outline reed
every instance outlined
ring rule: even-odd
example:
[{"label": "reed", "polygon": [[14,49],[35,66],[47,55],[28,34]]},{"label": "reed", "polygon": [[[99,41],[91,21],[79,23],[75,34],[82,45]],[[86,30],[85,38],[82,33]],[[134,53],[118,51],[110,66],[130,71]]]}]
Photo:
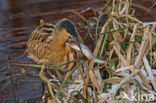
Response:
[{"label": "reed", "polygon": [[[92,27],[89,23],[91,19],[88,20],[79,13],[75,11],[70,11],[77,16],[83,21],[85,22],[85,26],[88,26],[88,31],[93,28],[97,28],[95,30],[96,39],[95,41],[96,47],[94,50],[94,55],[101,59],[106,59],[107,63],[102,65],[86,61],[87,62],[81,62],[74,70],[69,72],[65,75],[59,74],[59,71],[57,72],[57,76],[52,74],[48,72],[51,76],[53,81],[47,81],[47,90],[50,95],[45,94],[43,100],[44,102],[46,97],[48,102],[49,103],[53,102],[56,103],[62,101],[66,103],[78,102],[85,103],[91,102],[92,103],[118,102],[131,101],[123,99],[123,92],[128,94],[126,95],[130,95],[131,91],[147,94],[154,94],[156,97],[156,70],[154,69],[156,66],[156,47],[155,49],[156,41],[156,31],[155,24],[151,22],[152,23],[145,23],[135,17],[134,13],[134,9],[132,8],[132,4],[131,0],[112,0],[108,1],[102,9],[98,17],[91,18],[96,20],[96,26]],[[105,23],[100,19],[105,13],[103,10],[107,8],[108,19]],[[20,64],[20,65],[40,68],[42,66],[31,64]],[[99,33],[99,24],[103,25]],[[86,37],[92,34],[86,32]],[[54,69],[53,67],[49,67],[50,69]],[[54,80],[59,81],[54,83]],[[61,69],[56,69],[61,71]]]}]

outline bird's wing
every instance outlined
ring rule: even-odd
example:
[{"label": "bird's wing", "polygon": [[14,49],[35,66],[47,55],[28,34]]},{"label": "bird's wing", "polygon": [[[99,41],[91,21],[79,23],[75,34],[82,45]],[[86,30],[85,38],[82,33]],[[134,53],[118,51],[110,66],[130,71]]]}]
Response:
[{"label": "bird's wing", "polygon": [[52,40],[52,35],[54,31],[55,25],[48,23],[46,23],[46,24],[38,26],[32,33],[30,37],[29,42],[33,41],[37,41],[43,43],[48,43],[52,41],[51,38]]},{"label": "bird's wing", "polygon": [[55,25],[50,23],[46,23],[44,24],[39,26],[35,28],[35,29],[31,34],[29,39],[27,43],[27,47],[25,53],[29,53],[27,52],[35,54],[44,50],[44,48],[48,48],[50,43],[52,43],[53,39],[53,34],[55,31],[54,32],[55,28]]}]

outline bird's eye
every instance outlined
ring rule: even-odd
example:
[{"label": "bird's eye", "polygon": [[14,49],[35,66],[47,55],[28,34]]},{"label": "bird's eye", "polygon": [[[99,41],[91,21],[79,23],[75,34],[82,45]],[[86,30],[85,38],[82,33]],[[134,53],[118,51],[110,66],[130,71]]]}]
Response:
[{"label": "bird's eye", "polygon": [[74,42],[73,38],[71,37],[68,38],[69,42]]},{"label": "bird's eye", "polygon": [[74,39],[71,37],[70,36],[68,40],[69,42],[70,43],[74,43]]}]

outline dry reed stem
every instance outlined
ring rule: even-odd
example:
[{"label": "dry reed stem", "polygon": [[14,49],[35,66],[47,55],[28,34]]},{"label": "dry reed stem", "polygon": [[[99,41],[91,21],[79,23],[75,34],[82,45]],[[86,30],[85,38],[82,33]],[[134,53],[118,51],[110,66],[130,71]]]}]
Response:
[{"label": "dry reed stem", "polygon": [[85,74],[83,72],[81,67],[79,65],[78,70],[79,68],[79,75],[81,75],[81,79],[83,80],[83,95],[85,99],[87,99],[86,94],[87,94],[88,86],[88,81],[86,81],[85,76]]},{"label": "dry reed stem", "polygon": [[127,49],[127,63],[128,61],[130,65],[131,63],[132,56],[131,58],[131,56],[133,45],[131,44],[130,43]]},{"label": "dry reed stem", "polygon": [[[134,44],[130,43],[127,50],[127,60],[131,65],[131,54],[133,45]],[[133,32],[130,39],[130,42],[134,42],[134,38],[136,34],[137,30],[138,24],[135,24],[133,30]]]},{"label": "dry reed stem", "polygon": [[102,82],[102,78],[100,73],[99,70],[97,70],[95,69],[94,73],[97,78],[97,80],[100,86],[101,91],[102,91],[103,83]]},{"label": "dry reed stem", "polygon": [[96,98],[93,97],[94,100],[98,101],[99,100],[98,97],[97,92],[94,86],[93,85],[93,89],[95,97]]},{"label": "dry reed stem", "polygon": [[[115,32],[117,33],[114,33],[113,37],[117,40],[119,40],[121,43],[123,40],[123,39],[120,33],[119,32]],[[113,24],[114,30],[119,30],[119,26],[117,20],[115,18],[111,18],[113,19]]]},{"label": "dry reed stem", "polygon": [[126,12],[129,7],[129,3],[127,2],[125,2],[124,5],[123,9],[119,11],[119,14],[122,15]]},{"label": "dry reed stem", "polygon": [[137,42],[135,42],[135,46],[137,50],[138,53],[140,49],[140,44]]},{"label": "dry reed stem", "polygon": [[129,65],[131,66],[127,66],[116,69],[115,73],[116,72],[121,72],[122,71],[123,72],[127,70],[130,70],[131,68],[131,71],[134,70],[134,65]]},{"label": "dry reed stem", "polygon": [[145,12],[145,16],[156,4],[156,0],[151,7]]},{"label": "dry reed stem", "polygon": [[97,68],[94,69],[103,69],[104,67],[108,70],[109,70],[115,74],[117,76],[121,77],[125,77],[125,75],[120,73],[115,72],[113,69],[105,65],[103,65]]},{"label": "dry reed stem", "polygon": [[74,10],[70,10],[70,12],[77,16],[88,25],[89,25],[88,22],[88,20],[78,12]]},{"label": "dry reed stem", "polygon": [[94,72],[90,69],[89,71],[89,75],[92,83],[97,89],[100,94],[102,93],[102,89],[100,85],[97,81],[97,78]]},{"label": "dry reed stem", "polygon": [[132,76],[133,77],[138,74],[139,70],[135,70],[128,76],[127,76],[124,78],[122,80],[115,88],[116,89],[112,89],[114,90],[110,93],[113,93],[111,94],[115,96],[119,88],[124,84],[132,80]]},{"label": "dry reed stem", "polygon": [[144,76],[140,70],[138,74],[139,76],[142,80],[147,89],[151,90],[151,89],[150,85],[149,85],[147,80]]},{"label": "dry reed stem", "polygon": [[141,64],[141,61],[144,55],[146,49],[148,49],[147,46],[149,42],[147,34],[144,34],[143,39],[142,43],[141,41],[141,46],[140,47],[138,56],[137,56],[135,64],[136,68],[136,69],[140,69],[139,68]]},{"label": "dry reed stem", "polygon": [[139,20],[138,19],[133,17],[129,15],[122,15],[122,17],[126,17],[138,23],[143,24],[143,22]]},{"label": "dry reed stem", "polygon": [[109,53],[109,62],[111,60],[114,50],[114,49],[113,47]]},{"label": "dry reed stem", "polygon": [[114,84],[121,82],[123,80],[120,78],[112,78],[114,77],[107,79],[103,80],[104,84],[106,82]]},{"label": "dry reed stem", "polygon": [[127,66],[131,65],[128,63],[128,62],[120,52],[119,49],[118,50],[115,44],[114,47],[114,48],[117,54],[120,59],[120,61],[121,59],[123,63]]},{"label": "dry reed stem", "polygon": [[156,92],[156,82],[154,78],[154,75],[153,75],[151,67],[145,55],[143,58],[143,60],[145,67],[146,70],[148,75],[149,75],[149,77],[154,89]]},{"label": "dry reed stem", "polygon": [[[49,69],[46,69],[48,74],[53,78],[56,79],[56,78],[51,72]],[[62,80],[61,78],[60,80]]]},{"label": "dry reed stem", "polygon": [[[147,29],[149,28],[146,28],[145,31],[143,38],[143,40],[141,44],[138,56],[137,56],[135,64],[134,63],[135,69],[139,69],[142,63],[143,56],[146,55],[149,49],[148,47],[149,43],[149,41],[148,37],[146,33],[148,30]],[[138,73],[138,74],[142,80],[144,84],[146,87],[147,88],[150,90],[151,90],[150,85],[149,85],[147,80],[143,75],[141,71]]]},{"label": "dry reed stem", "polygon": [[64,79],[64,75],[63,77],[62,75],[56,68],[55,71],[57,75],[59,80],[63,80]]},{"label": "dry reed stem", "polygon": [[[52,88],[50,84],[50,82],[48,82],[47,85],[49,91],[51,95],[51,97],[54,98],[54,94]],[[55,103],[57,102],[53,99],[54,101],[54,103]]]},{"label": "dry reed stem", "polygon": [[68,92],[68,93],[65,103],[69,103],[70,98],[71,94],[71,92]]}]

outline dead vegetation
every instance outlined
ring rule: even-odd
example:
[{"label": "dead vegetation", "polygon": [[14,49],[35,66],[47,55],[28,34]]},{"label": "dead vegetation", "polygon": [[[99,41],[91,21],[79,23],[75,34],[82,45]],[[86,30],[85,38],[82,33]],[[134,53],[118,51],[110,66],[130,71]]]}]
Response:
[{"label": "dead vegetation", "polygon": [[[115,0],[112,2],[108,2],[104,8],[107,6],[107,12],[109,16],[107,21],[102,27],[100,33],[96,32],[98,36],[99,35],[96,41],[96,47],[93,54],[99,58],[104,58],[107,62],[107,64],[101,65],[81,61],[79,65],[73,70],[69,72],[65,76],[60,74],[56,69],[57,77],[52,74],[51,75],[53,79],[49,79],[49,81],[47,84],[47,88],[43,97],[43,102],[47,101],[48,103],[57,102],[67,102],[65,103],[80,102],[84,103],[89,102],[93,103],[116,102],[125,102],[146,101],[150,101],[154,102],[155,99],[150,98],[150,94],[156,96],[156,51],[156,30],[155,26],[156,26],[155,22],[145,23],[136,18],[134,14],[135,10],[131,6],[131,1],[127,0],[125,1],[120,0],[120,2],[116,3]],[[74,11],[71,12],[80,17],[88,26],[91,26],[87,20],[80,14]],[[100,16],[105,15],[102,9],[99,17],[96,18],[97,22],[102,22]],[[101,74],[102,70],[108,71],[103,75],[108,75],[108,78],[103,78]],[[142,94],[149,94],[141,99],[140,100]],[[132,91],[136,96],[132,98]],[[125,95],[128,98],[124,98]]]}]

